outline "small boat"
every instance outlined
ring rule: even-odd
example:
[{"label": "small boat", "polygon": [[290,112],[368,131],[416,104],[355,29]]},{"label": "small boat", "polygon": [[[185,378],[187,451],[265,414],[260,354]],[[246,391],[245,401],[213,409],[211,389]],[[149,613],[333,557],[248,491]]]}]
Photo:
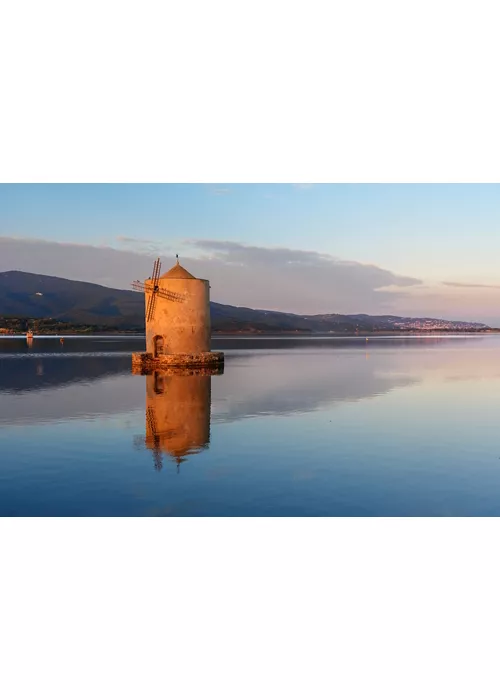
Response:
[{"label": "small boat", "polygon": [[26,334],[26,338],[29,339],[33,339],[33,333],[30,329]]}]

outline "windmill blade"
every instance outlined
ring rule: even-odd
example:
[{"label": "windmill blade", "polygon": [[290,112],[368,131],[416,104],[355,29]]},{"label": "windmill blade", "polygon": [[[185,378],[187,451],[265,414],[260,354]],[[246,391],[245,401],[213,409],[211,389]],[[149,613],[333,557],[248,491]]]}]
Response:
[{"label": "windmill blade", "polygon": [[161,269],[161,261],[158,257],[153,264],[152,277],[144,283],[136,279],[131,285],[134,290],[151,294],[147,304],[146,315],[146,320],[149,321],[153,320],[156,304],[156,296],[170,301],[181,302],[186,301],[187,295],[160,288],[158,283]]},{"label": "windmill blade", "polygon": [[152,407],[148,407],[146,413],[146,417],[147,425],[153,437],[153,450],[154,462],[155,470],[160,471],[163,466],[162,457],[160,447],[160,436],[159,438],[156,422],[156,416],[155,411]]},{"label": "windmill blade", "polygon": [[149,300],[146,313],[146,317],[147,321],[148,321],[152,320],[154,312],[154,308],[156,299],[156,293],[152,290]]},{"label": "windmill blade", "polygon": [[147,316],[147,321],[151,321],[153,319],[156,303],[156,295],[158,292],[158,283],[160,272],[161,267],[161,263],[160,258],[157,258],[154,263],[153,269],[152,284],[151,295],[150,300],[148,305]]},{"label": "windmill blade", "polygon": [[157,294],[160,298],[167,299],[171,301],[183,302],[186,300],[186,296],[179,293],[173,292],[169,290],[162,289],[158,289]]},{"label": "windmill blade", "polygon": [[151,301],[150,315],[148,320],[152,320],[154,317],[155,310],[156,306],[157,293],[155,290],[152,294]]},{"label": "windmill blade", "polygon": [[157,260],[154,260],[153,265],[153,269],[151,277],[151,278],[154,282],[156,272]]},{"label": "windmill blade", "polygon": [[155,411],[152,407],[148,407],[146,413],[146,418],[149,429],[153,436],[157,435],[156,415]]},{"label": "windmill blade", "polygon": [[153,288],[156,288],[158,284],[158,281],[160,274],[161,263],[160,258],[157,258],[154,264],[153,269],[153,277],[152,275]]},{"label": "windmill blade", "polygon": [[146,318],[148,321],[151,320],[155,294],[154,291],[150,291],[149,289],[147,290],[150,294],[147,304],[146,314]]},{"label": "windmill blade", "polygon": [[135,280],[135,281],[131,283],[132,288],[137,291],[145,292],[146,291],[146,287],[143,283],[138,280]]},{"label": "windmill blade", "polygon": [[155,471],[160,472],[163,468],[163,462],[161,457],[161,453],[159,448],[155,446],[154,450],[153,451],[153,456],[155,468]]}]

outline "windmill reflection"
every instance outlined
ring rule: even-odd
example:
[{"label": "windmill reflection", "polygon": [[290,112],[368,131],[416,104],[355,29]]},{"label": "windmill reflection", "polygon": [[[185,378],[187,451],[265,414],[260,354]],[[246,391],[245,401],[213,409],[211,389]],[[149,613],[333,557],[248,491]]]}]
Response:
[{"label": "windmill reflection", "polygon": [[209,446],[210,434],[211,375],[223,373],[220,368],[204,369],[175,369],[171,368],[146,373],[146,432],[144,443],[153,453],[155,470],[161,470],[165,455],[176,462],[178,471],[180,465],[190,455],[200,452]]}]

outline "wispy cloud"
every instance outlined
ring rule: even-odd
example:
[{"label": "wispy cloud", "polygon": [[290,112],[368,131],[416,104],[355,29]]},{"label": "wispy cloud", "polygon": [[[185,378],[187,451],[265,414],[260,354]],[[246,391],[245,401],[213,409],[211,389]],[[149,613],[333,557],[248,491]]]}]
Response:
[{"label": "wispy cloud", "polygon": [[159,254],[163,252],[168,252],[171,248],[163,242],[140,238],[120,235],[114,239],[124,248],[138,253],[149,254]]},{"label": "wispy cloud", "polygon": [[147,243],[155,243],[157,242],[147,239],[124,236],[118,236],[117,235],[116,240],[120,242],[131,243],[140,243],[138,244]]},{"label": "wispy cloud", "polygon": [[189,263],[193,268],[192,272],[201,276],[210,275],[214,298],[221,300],[227,299],[227,292],[231,290],[232,303],[302,313],[355,312],[366,309],[370,312],[379,311],[395,302],[405,289],[421,283],[419,279],[395,274],[379,267],[341,259],[314,251],[308,251],[285,248],[268,248],[248,245],[232,241],[210,240],[186,240],[196,256]]},{"label": "wispy cloud", "polygon": [[304,190],[312,189],[315,185],[312,183],[292,183],[292,185],[295,189]]},{"label": "wispy cloud", "polygon": [[468,283],[452,282],[446,281],[441,283],[446,286],[462,288],[472,288],[493,289],[500,289],[500,285],[490,284],[472,283]]},{"label": "wispy cloud", "polygon": [[215,252],[221,260],[228,262],[242,262],[250,267],[253,265],[279,268],[284,266],[311,267],[324,269],[361,270],[366,273],[379,276],[379,286],[408,286],[421,284],[422,280],[412,277],[397,275],[378,266],[340,259],[328,254],[312,251],[279,247],[270,248],[258,246],[253,246],[233,241],[197,239],[184,241],[186,243],[201,251]]}]

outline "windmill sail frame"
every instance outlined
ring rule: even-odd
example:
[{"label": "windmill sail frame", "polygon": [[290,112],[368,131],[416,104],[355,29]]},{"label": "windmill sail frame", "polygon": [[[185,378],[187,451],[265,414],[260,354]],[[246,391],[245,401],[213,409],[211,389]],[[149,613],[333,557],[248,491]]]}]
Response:
[{"label": "windmill sail frame", "polygon": [[153,319],[156,307],[157,297],[175,302],[185,302],[185,296],[179,293],[173,292],[159,287],[159,282],[161,266],[160,258],[154,260],[152,277],[146,283],[136,280],[131,284],[133,289],[150,295],[147,306],[146,313],[146,319],[148,323]]}]

